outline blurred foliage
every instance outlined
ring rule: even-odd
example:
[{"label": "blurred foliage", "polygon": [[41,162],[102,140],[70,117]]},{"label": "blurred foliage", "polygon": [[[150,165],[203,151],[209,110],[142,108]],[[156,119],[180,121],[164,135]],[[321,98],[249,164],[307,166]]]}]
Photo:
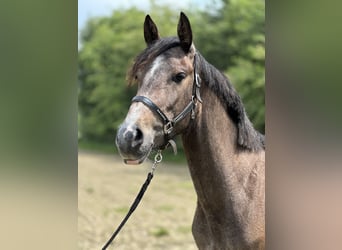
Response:
[{"label": "blurred foliage", "polygon": [[[134,58],[145,46],[143,35],[143,21],[146,13],[135,8],[126,10],[114,11],[110,17],[104,17],[90,19],[81,34],[81,48],[79,52],[79,108],[80,112],[79,121],[80,137],[87,140],[109,142],[113,143],[117,127],[123,120],[127,112],[131,99],[136,92],[136,88],[128,88],[125,82],[126,73]],[[210,13],[194,9],[186,12],[191,22],[193,29],[194,42],[197,48],[208,61],[224,73],[229,74],[230,78],[243,100],[250,118],[258,130],[264,133],[264,67],[265,49],[264,26],[264,0],[224,0],[220,9],[211,9]],[[150,14],[157,24],[161,36],[169,36],[176,35],[176,29],[179,13],[170,7],[157,5],[152,1]]]}]

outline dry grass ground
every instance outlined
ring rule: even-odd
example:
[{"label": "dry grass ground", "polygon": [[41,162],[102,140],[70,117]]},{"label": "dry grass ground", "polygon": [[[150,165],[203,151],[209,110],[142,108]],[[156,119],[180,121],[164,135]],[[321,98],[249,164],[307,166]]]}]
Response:
[{"label": "dry grass ground", "polygon": [[[140,204],[109,249],[133,250],[138,249],[154,249],[186,250],[197,249],[191,233],[191,226],[196,204],[196,197],[187,166],[162,163],[158,166],[149,188]],[[151,165],[151,161],[137,166],[124,165],[119,156],[80,151],[78,158],[79,162],[78,169],[78,229],[79,235],[78,248],[84,250],[101,248],[124,217],[144,181]]]}]

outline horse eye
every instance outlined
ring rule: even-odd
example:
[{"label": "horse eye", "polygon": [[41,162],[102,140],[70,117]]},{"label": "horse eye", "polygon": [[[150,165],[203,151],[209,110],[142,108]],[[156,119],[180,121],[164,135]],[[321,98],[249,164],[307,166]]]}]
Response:
[{"label": "horse eye", "polygon": [[179,73],[173,76],[172,79],[174,82],[179,83],[186,77],[186,74],[184,72],[180,72],[182,73]]}]

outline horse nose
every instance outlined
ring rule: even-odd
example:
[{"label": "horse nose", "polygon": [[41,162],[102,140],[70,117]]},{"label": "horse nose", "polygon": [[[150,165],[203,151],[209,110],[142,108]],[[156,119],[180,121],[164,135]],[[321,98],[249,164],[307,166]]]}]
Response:
[{"label": "horse nose", "polygon": [[131,126],[122,126],[119,128],[116,140],[117,145],[121,153],[128,154],[134,153],[134,151],[140,147],[143,142],[143,134],[141,130],[135,125]]}]

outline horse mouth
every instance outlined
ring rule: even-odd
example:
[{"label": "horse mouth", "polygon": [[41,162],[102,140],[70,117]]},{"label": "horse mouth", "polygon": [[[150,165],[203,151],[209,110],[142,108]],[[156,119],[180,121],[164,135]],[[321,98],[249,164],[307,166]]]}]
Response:
[{"label": "horse mouth", "polygon": [[146,155],[138,159],[123,159],[124,163],[128,165],[138,165],[144,162],[148,155],[147,153]]},{"label": "horse mouth", "polygon": [[124,158],[123,160],[125,164],[130,165],[138,165],[144,162],[146,159],[150,154],[152,150],[153,146],[151,146],[149,150],[139,158]]}]

